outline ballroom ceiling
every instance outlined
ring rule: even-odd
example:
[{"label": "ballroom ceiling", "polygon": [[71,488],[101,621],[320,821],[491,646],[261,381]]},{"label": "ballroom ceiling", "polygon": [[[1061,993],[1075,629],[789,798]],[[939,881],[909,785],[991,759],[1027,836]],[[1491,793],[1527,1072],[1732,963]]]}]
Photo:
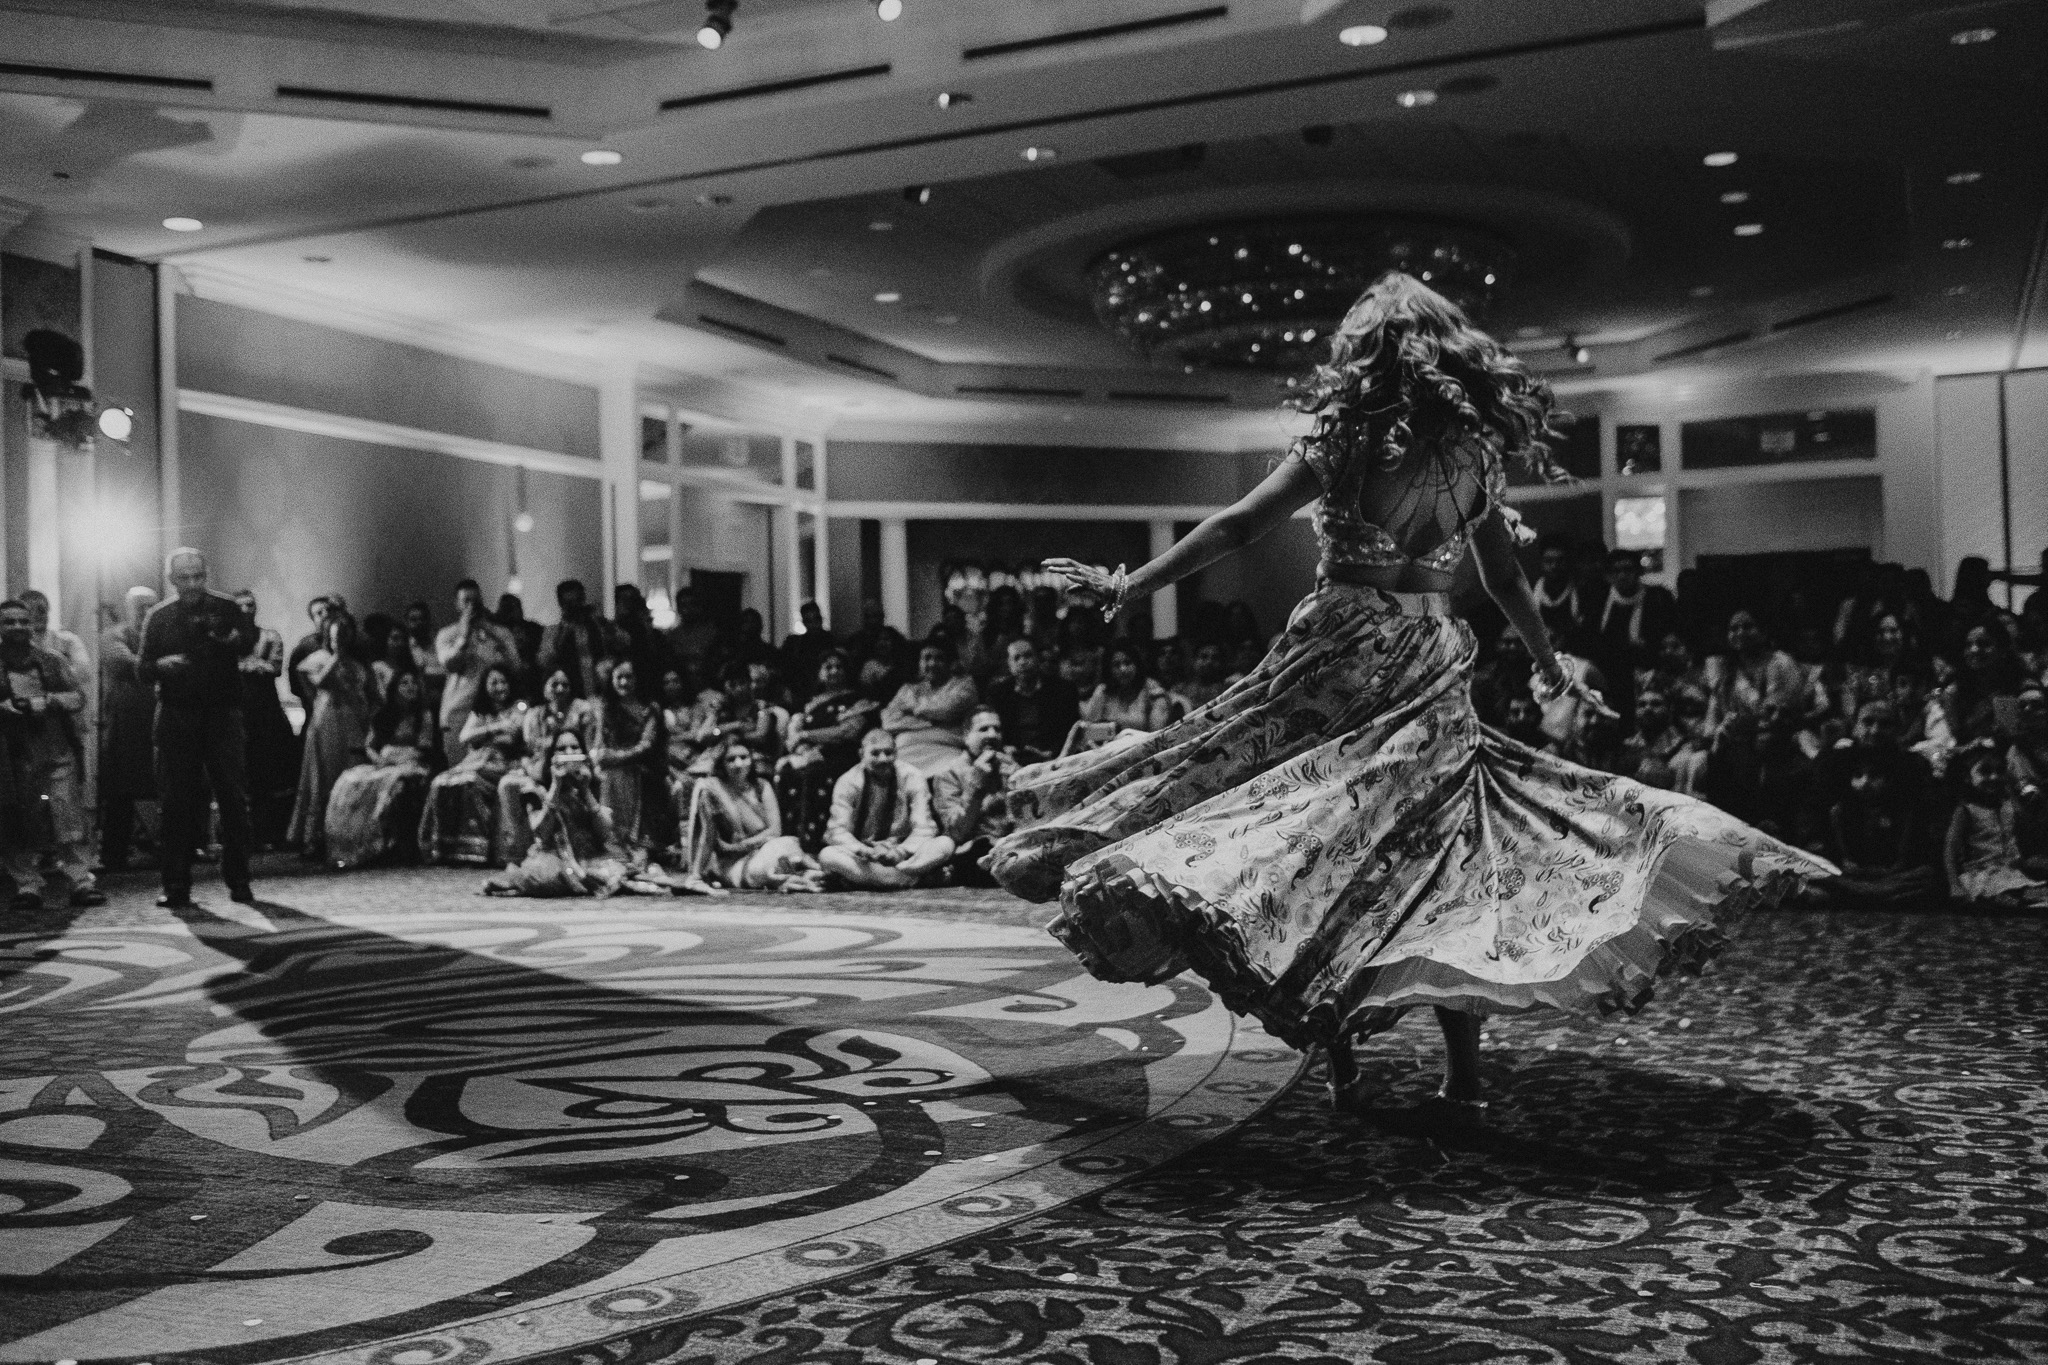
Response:
[{"label": "ballroom ceiling", "polygon": [[[637,364],[655,383],[810,406],[820,423],[1024,424],[1080,409],[1164,433],[1223,429],[1271,406],[1270,377],[1153,370],[1091,317],[1084,270],[1106,248],[1170,228],[1288,214],[1401,214],[1485,229],[1513,245],[1521,265],[1489,324],[1565,385],[1583,388],[1803,370],[1963,371],[2048,362],[2038,275],[2048,191],[2048,8],[2028,1],[1944,4],[1903,0],[1470,0],[1437,6],[1345,0],[906,0],[903,18],[883,24],[869,0],[742,0],[721,51],[696,45],[702,0],[0,0],[0,192],[43,229],[311,305],[374,309],[570,357]],[[1384,42],[1349,47],[1338,34],[1360,24],[1386,30]],[[194,233],[165,230],[170,215],[201,220]]]}]

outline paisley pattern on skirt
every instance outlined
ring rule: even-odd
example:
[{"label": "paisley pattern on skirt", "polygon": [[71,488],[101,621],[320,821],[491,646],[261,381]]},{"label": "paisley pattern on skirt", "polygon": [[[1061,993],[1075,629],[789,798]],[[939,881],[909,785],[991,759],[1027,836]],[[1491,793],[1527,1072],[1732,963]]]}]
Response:
[{"label": "paisley pattern on skirt", "polygon": [[1380,1031],[1418,1004],[1495,1014],[1543,1007],[1633,1011],[1647,1001],[1659,973],[1700,962],[1719,946],[1729,917],[1832,868],[1696,800],[1576,766],[1521,745],[1479,723],[1468,693],[1475,638],[1443,598],[1324,582],[1301,603],[1262,663],[1236,685],[1168,729],[1020,771],[1009,796],[1020,830],[997,844],[991,865],[1000,883],[1027,899],[1063,901],[1051,931],[1102,980],[1155,982],[1192,968],[1228,1003],[1296,1046]]}]

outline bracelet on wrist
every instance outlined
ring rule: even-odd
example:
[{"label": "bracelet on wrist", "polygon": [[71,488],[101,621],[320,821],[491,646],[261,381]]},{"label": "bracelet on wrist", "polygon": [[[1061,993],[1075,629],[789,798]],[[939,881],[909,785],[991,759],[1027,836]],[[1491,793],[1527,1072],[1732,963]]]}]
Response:
[{"label": "bracelet on wrist", "polygon": [[1128,592],[1128,574],[1125,565],[1119,564],[1113,572],[1109,592],[1109,599],[1103,604],[1102,612],[1105,622],[1112,622],[1126,604]]}]

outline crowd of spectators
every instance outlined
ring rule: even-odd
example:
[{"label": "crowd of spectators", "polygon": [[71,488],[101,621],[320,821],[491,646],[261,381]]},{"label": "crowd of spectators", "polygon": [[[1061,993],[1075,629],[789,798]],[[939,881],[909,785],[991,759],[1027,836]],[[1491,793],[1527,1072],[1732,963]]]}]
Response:
[{"label": "crowd of spectators", "polygon": [[[1176,639],[1114,637],[1097,612],[1068,610],[1054,589],[996,586],[974,617],[952,604],[923,639],[908,640],[871,600],[843,638],[828,632],[814,603],[779,647],[751,609],[720,621],[684,589],[673,627],[658,629],[639,588],[620,585],[607,618],[573,580],[558,586],[556,620],[542,627],[508,594],[489,610],[475,582],[457,584],[447,625],[425,601],[360,618],[334,594],[308,603],[309,631],[293,646],[256,623],[254,598],[210,594],[198,556],[169,603],[138,587],[100,635],[101,861],[118,868],[130,857],[137,799],[162,797],[166,899],[183,898],[208,799],[246,789],[247,822],[220,811],[213,830],[230,888],[247,893],[247,849],[287,847],[337,868],[409,860],[491,868],[490,893],[534,896],[986,883],[979,860],[1010,825],[1004,795],[1016,768],[1168,725],[1219,696],[1256,666],[1270,642],[1245,604],[1198,603]],[[2048,601],[2037,591],[2017,614],[1995,606],[1984,561],[1965,560],[1945,601],[1921,572],[1874,564],[1839,601],[1800,592],[1711,621],[1697,593],[1645,584],[1639,555],[1541,543],[1535,594],[1556,648],[1612,706],[1608,716],[1569,696],[1541,705],[1531,696],[1529,651],[1484,605],[1471,617],[1478,643],[1473,696],[1483,719],[1513,740],[1593,768],[1699,796],[1838,864],[1843,874],[1812,894],[1863,904],[1959,899],[2048,903],[2048,703]],[[85,707],[66,700],[84,645],[54,638],[27,603],[0,604],[0,721],[9,726],[10,788],[50,790],[57,819],[35,848],[57,894],[92,903],[76,777]],[[214,706],[236,710],[237,771],[221,766]],[[280,676],[304,717],[295,734],[281,702]],[[179,652],[218,673],[208,693]],[[151,686],[176,722],[151,721]],[[11,851],[16,900],[33,898]]]}]

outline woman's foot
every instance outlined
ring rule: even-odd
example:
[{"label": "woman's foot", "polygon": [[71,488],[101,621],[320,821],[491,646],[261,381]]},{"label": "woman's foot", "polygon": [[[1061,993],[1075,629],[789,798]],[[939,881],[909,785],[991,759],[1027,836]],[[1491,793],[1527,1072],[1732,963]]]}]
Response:
[{"label": "woman's foot", "polygon": [[1489,1103],[1477,1098],[1456,1098],[1447,1084],[1421,1107],[1423,1114],[1435,1125],[1454,1132],[1477,1132],[1486,1126]]},{"label": "woman's foot", "polygon": [[1360,1115],[1370,1109],[1371,1088],[1361,1075],[1349,1039],[1344,1039],[1326,1046],[1325,1050],[1329,1072],[1327,1088],[1332,1111],[1339,1114]]}]

